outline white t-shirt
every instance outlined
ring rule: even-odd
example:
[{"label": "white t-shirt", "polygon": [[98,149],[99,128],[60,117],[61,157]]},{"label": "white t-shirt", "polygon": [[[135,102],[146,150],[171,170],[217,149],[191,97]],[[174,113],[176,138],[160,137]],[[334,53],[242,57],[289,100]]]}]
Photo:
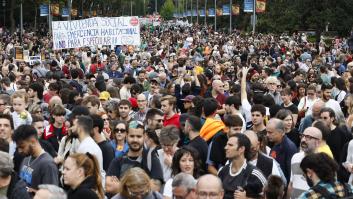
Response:
[{"label": "white t-shirt", "polygon": [[165,184],[163,191],[163,196],[170,198],[174,197],[173,196],[172,187],[173,178],[170,178]]},{"label": "white t-shirt", "polygon": [[172,170],[171,168],[167,166],[164,162],[165,157],[165,153],[164,153],[163,149],[159,149],[157,152],[158,154],[160,163],[162,168],[164,181],[166,182],[167,181],[171,178]]},{"label": "white t-shirt", "polygon": [[308,190],[309,190],[310,187],[308,185],[306,180],[300,167],[300,164],[302,160],[305,156],[305,154],[304,152],[300,152],[295,154],[294,154],[291,160],[291,175],[290,180],[292,183],[292,185],[293,189],[291,194],[291,198],[297,198],[304,192]]}]

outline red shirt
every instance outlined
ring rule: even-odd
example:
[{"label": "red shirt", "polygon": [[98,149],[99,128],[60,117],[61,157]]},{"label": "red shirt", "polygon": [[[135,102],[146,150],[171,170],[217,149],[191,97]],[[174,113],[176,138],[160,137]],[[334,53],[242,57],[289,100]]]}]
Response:
[{"label": "red shirt", "polygon": [[179,121],[180,115],[177,113],[175,114],[170,118],[168,120],[165,114],[164,117],[163,127],[164,126],[173,125],[179,128],[180,127],[180,123]]}]

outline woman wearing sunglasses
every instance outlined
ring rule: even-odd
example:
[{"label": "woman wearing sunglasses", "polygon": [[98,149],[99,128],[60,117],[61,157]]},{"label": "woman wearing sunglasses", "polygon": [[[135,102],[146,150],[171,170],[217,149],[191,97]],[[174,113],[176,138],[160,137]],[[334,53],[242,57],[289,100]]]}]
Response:
[{"label": "woman wearing sunglasses", "polygon": [[122,121],[112,121],[111,125],[112,133],[112,138],[111,142],[110,142],[113,147],[115,151],[115,156],[116,158],[121,157],[127,152],[129,148],[127,143],[126,140],[127,125],[126,122]]}]

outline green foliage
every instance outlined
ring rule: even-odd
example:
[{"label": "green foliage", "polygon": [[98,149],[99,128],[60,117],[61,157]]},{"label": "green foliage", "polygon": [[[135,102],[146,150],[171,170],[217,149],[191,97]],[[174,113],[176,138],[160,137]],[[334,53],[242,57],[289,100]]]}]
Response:
[{"label": "green foliage", "polygon": [[166,0],[161,9],[161,15],[165,20],[169,20],[173,18],[173,13],[175,8],[174,4],[172,0]]}]

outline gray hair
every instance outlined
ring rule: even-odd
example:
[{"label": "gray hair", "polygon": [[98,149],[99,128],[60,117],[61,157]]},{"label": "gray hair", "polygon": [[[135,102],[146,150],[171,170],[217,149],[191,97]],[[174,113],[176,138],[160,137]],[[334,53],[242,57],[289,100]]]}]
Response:
[{"label": "gray hair", "polygon": [[173,125],[168,125],[170,126],[163,127],[161,130],[159,140],[160,138],[160,143],[166,145],[173,144],[179,141],[179,129]]},{"label": "gray hair", "polygon": [[184,173],[179,173],[173,178],[172,187],[177,187],[182,186],[189,190],[194,189],[195,189],[197,181],[195,179],[192,175]]},{"label": "gray hair", "polygon": [[273,118],[268,122],[273,122],[274,126],[275,124],[275,129],[281,133],[285,133],[285,126],[283,121],[277,118]]},{"label": "gray hair", "polygon": [[13,171],[14,167],[13,161],[11,157],[8,153],[1,151],[0,152],[0,177],[7,177],[11,175]]},{"label": "gray hair", "polygon": [[49,199],[67,199],[67,196],[64,190],[61,188],[55,185],[46,184],[38,185],[39,189],[44,189],[49,191],[51,195]]}]

